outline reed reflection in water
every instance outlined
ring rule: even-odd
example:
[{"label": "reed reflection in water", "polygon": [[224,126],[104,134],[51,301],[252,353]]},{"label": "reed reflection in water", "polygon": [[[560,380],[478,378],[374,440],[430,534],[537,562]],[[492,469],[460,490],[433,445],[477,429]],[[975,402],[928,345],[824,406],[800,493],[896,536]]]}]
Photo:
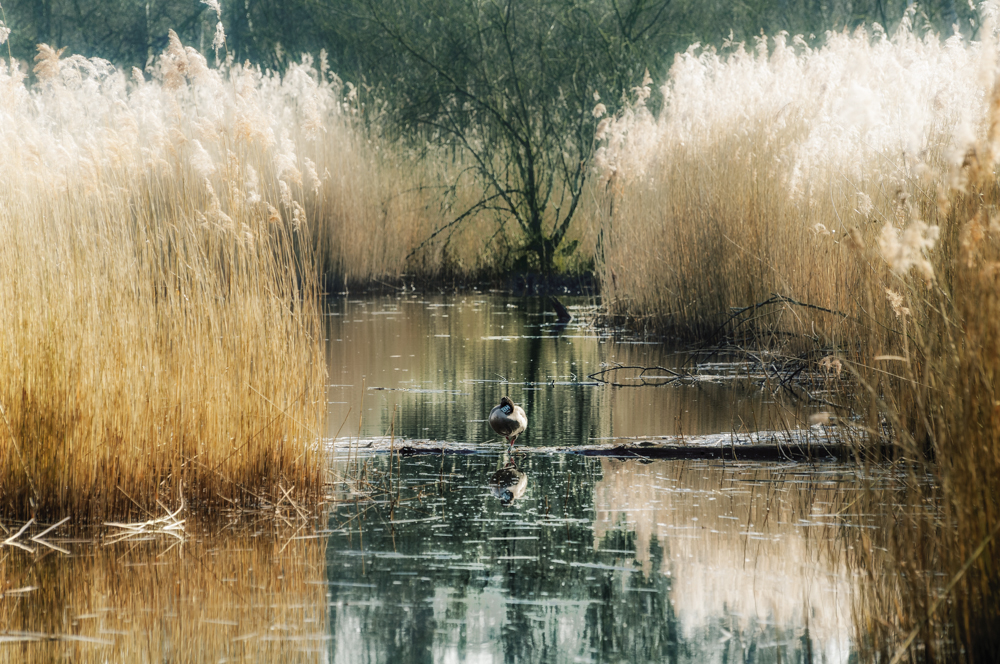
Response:
[{"label": "reed reflection in water", "polygon": [[[368,477],[389,476],[383,493],[353,496],[341,486],[326,526],[270,518],[251,528],[190,528],[184,545],[159,536],[114,544],[52,540],[72,555],[0,549],[0,661],[273,661],[400,662],[421,661],[847,662],[854,656],[851,606],[859,577],[844,549],[875,523],[889,523],[889,510],[847,518],[860,483],[848,467],[783,464],[742,465],[685,461],[618,461],[570,455],[524,454],[511,459],[483,455],[398,458],[387,455],[335,459],[333,470],[345,477],[345,465],[368,463]],[[501,483],[516,487],[517,498],[504,505],[493,490]]]},{"label": "reed reflection in water", "polygon": [[[848,469],[777,464],[748,466],[684,461],[613,461],[561,455],[525,455],[517,465],[530,479],[522,496],[507,506],[497,500],[490,484],[499,460],[482,456],[405,458],[398,464],[398,499],[386,495],[384,504],[344,505],[333,512],[329,548],[331,658],[336,662],[471,661],[644,661],[845,662],[852,658],[852,575],[842,551],[844,534],[859,530],[839,513],[854,497],[857,481]],[[371,463],[389,465],[383,456]]]},{"label": "reed reflection in water", "polygon": [[17,549],[0,548],[0,662],[223,662],[322,662],[328,647],[326,597],[325,540],[294,538],[306,531],[269,524],[240,533],[227,529],[190,535],[182,545],[172,538],[148,538],[104,546],[99,542],[60,543],[71,555],[50,552],[36,556]]},{"label": "reed reflection in water", "polygon": [[[397,437],[481,444],[502,441],[485,422],[491,409],[505,393],[526,410],[529,429],[517,440],[518,447],[583,445],[612,437],[648,437],[794,429],[806,426],[811,409],[788,397],[786,390],[761,390],[759,383],[739,380],[741,366],[723,361],[731,358],[675,352],[659,343],[615,339],[606,329],[597,328],[587,316],[589,299],[563,298],[578,318],[561,327],[546,300],[482,294],[462,296],[391,296],[358,300],[339,297],[328,302],[327,318],[329,389],[328,437],[371,437],[387,434],[392,426]],[[651,387],[672,377],[656,370],[639,379],[638,370],[624,370],[603,376],[622,385],[647,384],[643,387],[605,387],[587,376],[618,365],[697,369],[706,378],[695,383]]]},{"label": "reed reflection in water", "polygon": [[623,529],[635,534],[637,560],[645,574],[666,574],[673,579],[671,596],[684,640],[705,640],[720,633],[737,649],[772,650],[776,662],[793,655],[792,661],[846,661],[852,645],[852,577],[843,551],[844,529],[854,528],[839,516],[861,489],[858,479],[850,469],[770,464],[727,464],[658,461],[646,464],[602,459],[602,479],[595,487],[594,549]]}]

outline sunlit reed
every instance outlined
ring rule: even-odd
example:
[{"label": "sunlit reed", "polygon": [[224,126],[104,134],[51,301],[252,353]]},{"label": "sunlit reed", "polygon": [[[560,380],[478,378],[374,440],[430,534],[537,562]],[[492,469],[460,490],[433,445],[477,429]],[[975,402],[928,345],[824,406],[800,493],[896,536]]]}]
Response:
[{"label": "sunlit reed", "polygon": [[[957,37],[944,41],[914,36],[904,25],[892,39],[879,28],[848,34],[830,33],[821,45],[811,46],[799,37],[762,38],[751,48],[733,44],[720,51],[695,47],[677,56],[662,92],[663,111],[655,118],[640,101],[599,129],[604,143],[598,159],[604,208],[600,272],[602,289],[612,313],[644,322],[651,327],[697,335],[740,334],[802,334],[828,342],[870,334],[880,344],[891,315],[884,291],[901,280],[890,273],[890,265],[903,275],[913,266],[926,277],[926,250],[934,244],[937,190],[946,191],[961,161],[967,137],[984,120],[986,107],[980,78],[980,48]],[[885,259],[858,261],[852,250],[881,245],[887,248]],[[746,313],[733,317],[733,308],[750,306]],[[920,198],[929,198],[933,210],[922,209]],[[753,309],[778,294],[785,298]]]},{"label": "sunlit reed", "polygon": [[0,371],[6,377],[0,389],[0,501],[6,514],[103,519],[163,512],[157,502],[196,509],[214,505],[259,504],[318,489],[321,475],[315,448],[323,412],[323,351],[315,251],[307,226],[298,219],[302,191],[294,177],[308,160],[296,156],[281,127],[295,120],[272,105],[311,79],[295,70],[282,80],[248,68],[214,69],[174,37],[152,68],[153,81],[135,69],[128,77],[100,59],[59,58],[59,52],[40,46],[31,87],[19,65],[0,64],[0,238]]},{"label": "sunlit reed", "polygon": [[[721,336],[825,353],[832,347],[862,387],[859,411],[874,440],[887,436],[908,461],[909,493],[900,501],[916,508],[916,515],[874,535],[857,552],[869,568],[887,574],[898,594],[876,592],[859,606],[859,643],[867,653],[929,661],[941,657],[994,662],[1000,649],[997,633],[1000,581],[995,536],[1000,525],[1000,400],[996,385],[1000,370],[1000,225],[997,221],[1000,102],[995,35],[986,5],[980,43],[913,34],[909,16],[892,37],[876,26],[849,34],[828,33],[818,45],[784,35],[759,39],[752,50],[733,44],[720,52],[694,47],[676,58],[665,87],[663,112],[655,117],[646,110],[641,93],[632,108],[602,126],[603,231],[599,270],[609,310],[634,324],[706,338]],[[869,500],[887,498],[876,486]]]}]

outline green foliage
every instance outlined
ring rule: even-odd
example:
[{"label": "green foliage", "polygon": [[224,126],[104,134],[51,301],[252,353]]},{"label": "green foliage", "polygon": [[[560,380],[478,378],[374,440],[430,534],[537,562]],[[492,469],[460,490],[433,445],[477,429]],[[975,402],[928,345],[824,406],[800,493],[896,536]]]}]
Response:
[{"label": "green foliage", "polygon": [[[150,55],[161,51],[167,46],[167,29],[174,29],[185,44],[198,45],[204,53],[210,49],[216,18],[213,10],[199,0],[4,0],[4,7],[14,57],[28,62],[33,56],[36,43],[47,43],[56,48],[68,47],[68,53],[105,58],[120,66],[143,66]],[[264,67],[281,68],[305,52],[315,53],[324,48],[330,53],[332,69],[348,80],[359,80],[360,75],[373,80],[370,56],[378,52],[379,45],[371,43],[370,23],[358,0],[220,0],[229,53],[238,61],[249,60]],[[673,0],[661,3],[662,11],[655,15],[656,46],[665,49],[656,55],[658,64],[669,65],[673,52],[682,51],[695,42],[718,45],[733,32],[733,39],[748,41],[761,32],[771,35],[781,30],[806,36],[878,22],[892,32],[911,0],[753,0],[737,3],[720,0]],[[949,34],[956,23],[967,37],[976,38],[978,26],[970,22],[976,15],[968,3],[955,0],[928,0],[919,4],[916,26]],[[543,3],[581,6],[586,9],[604,7],[624,24],[630,23],[632,13],[647,7],[651,3],[604,0],[597,2]],[[658,80],[665,72],[650,65],[652,75]],[[631,34],[632,41],[641,42],[649,35]]]},{"label": "green foliage", "polygon": [[[67,47],[68,53],[106,59],[119,66],[145,66],[153,56],[168,47],[168,30],[174,30],[183,43],[194,46],[203,53],[211,53],[217,17],[214,10],[200,0],[7,0],[2,3],[11,29],[10,42],[14,57],[27,62],[33,58],[36,44],[46,43],[56,48]],[[316,53],[327,45],[330,33],[329,26],[321,19],[331,11],[313,0],[221,0],[222,20],[227,36],[226,48],[219,53],[220,59],[230,55],[238,62],[248,60],[265,68],[282,69],[296,61],[303,52]]]}]

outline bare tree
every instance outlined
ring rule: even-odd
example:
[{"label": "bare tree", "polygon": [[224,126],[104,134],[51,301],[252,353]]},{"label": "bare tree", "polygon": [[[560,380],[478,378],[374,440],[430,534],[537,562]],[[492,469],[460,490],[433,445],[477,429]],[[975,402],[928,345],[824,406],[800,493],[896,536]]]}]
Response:
[{"label": "bare tree", "polygon": [[364,15],[378,37],[370,40],[380,54],[367,53],[369,62],[381,63],[377,75],[385,84],[394,105],[393,121],[406,132],[456,148],[471,158],[482,190],[480,200],[445,223],[437,232],[455,226],[479,211],[495,211],[503,223],[514,222],[521,232],[523,266],[547,273],[555,270],[557,255],[572,253],[575,244],[565,240],[577,211],[594,151],[594,134],[600,112],[598,99],[615,100],[643,78],[649,52],[664,30],[663,14],[670,0],[553,0],[533,2],[486,0],[365,0]]}]

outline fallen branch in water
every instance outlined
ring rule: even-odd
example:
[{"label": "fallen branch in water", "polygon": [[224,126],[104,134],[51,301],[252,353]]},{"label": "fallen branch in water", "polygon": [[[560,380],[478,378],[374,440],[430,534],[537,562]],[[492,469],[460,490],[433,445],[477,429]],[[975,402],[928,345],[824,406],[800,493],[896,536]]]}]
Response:
[{"label": "fallen branch in water", "polygon": [[816,310],[846,318],[850,317],[845,313],[808,303],[798,301],[786,296],[778,294],[773,294],[767,300],[751,305],[739,308],[730,308],[731,314],[729,318],[723,323],[712,333],[711,338],[717,338],[722,331],[735,319],[748,311],[755,311],[764,307],[776,304],[787,304],[804,308]]},{"label": "fallen branch in water", "polygon": [[[619,366],[610,367],[588,375],[587,377],[612,386],[621,387],[633,387],[651,385],[666,385],[683,378],[695,378],[690,374],[683,374],[673,370],[660,366],[652,366],[648,367],[635,365],[617,365]],[[635,377],[643,382],[637,384],[624,384],[606,380],[601,377],[608,373],[621,370],[638,370],[641,372]],[[673,377],[664,380],[664,382],[651,383],[647,382],[645,376],[646,372],[655,370],[662,371]],[[657,379],[662,378],[657,375]]]},{"label": "fallen branch in water", "polygon": [[167,512],[165,516],[141,522],[130,523],[108,522],[103,525],[120,529],[120,531],[111,537],[104,545],[111,545],[126,540],[154,534],[170,535],[180,541],[184,539],[184,526],[185,520],[176,518],[185,507],[183,497],[180,506],[172,513],[158,501],[159,506]]},{"label": "fallen branch in water", "polygon": [[[9,546],[19,548],[29,553],[35,553],[35,549],[17,540],[35,523],[34,517],[26,523],[15,533],[0,543],[0,547],[5,546]],[[66,517],[55,524],[47,528],[41,532],[28,538],[29,541],[66,554],[70,553],[69,551],[42,539],[46,535],[60,526],[69,521],[70,517]]]},{"label": "fallen branch in water", "polygon": [[[859,454],[876,458],[894,458],[895,448],[887,444],[859,449],[854,445],[831,442],[824,437],[819,440],[796,440],[748,443],[682,444],[673,439],[669,442],[633,441],[608,445],[592,445],[573,447],[517,447],[516,455],[549,455],[556,454],[590,456],[627,459],[706,460],[779,462],[843,462],[853,460]],[[442,456],[496,454],[501,451],[497,446],[482,447],[443,442],[427,442],[401,446],[398,450],[401,456]]]},{"label": "fallen branch in water", "polygon": [[565,306],[554,296],[549,296],[549,300],[557,315],[557,322],[563,324],[569,323],[573,317]]}]

